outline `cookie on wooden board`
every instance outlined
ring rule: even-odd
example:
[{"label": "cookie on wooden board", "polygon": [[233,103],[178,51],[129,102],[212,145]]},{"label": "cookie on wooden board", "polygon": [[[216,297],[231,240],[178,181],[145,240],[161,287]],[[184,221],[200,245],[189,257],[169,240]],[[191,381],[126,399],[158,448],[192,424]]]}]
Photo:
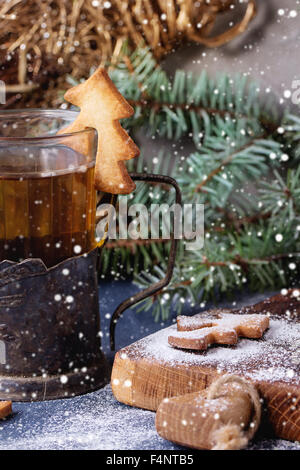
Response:
[{"label": "cookie on wooden board", "polygon": [[239,337],[258,339],[262,337],[264,332],[269,326],[269,317],[266,315],[242,315],[226,313],[220,315],[216,318],[207,318],[203,319],[203,315],[199,314],[191,317],[185,316],[179,316],[177,320],[177,327],[178,331],[168,337],[168,341],[171,346],[184,349],[203,350],[207,349],[209,345],[216,344],[233,345],[237,343]]},{"label": "cookie on wooden board", "polygon": [[268,315],[270,322],[269,329],[265,332],[263,340],[241,339],[233,348],[221,345],[203,351],[187,350],[170,347],[168,337],[176,332],[176,325],[163,329],[120,350],[115,357],[112,373],[112,390],[117,400],[128,405],[155,411],[163,399],[200,391],[206,388],[222,374],[237,374],[256,385],[264,401],[264,406],[267,411],[267,422],[276,437],[300,442],[300,341],[300,289],[291,289],[255,304],[235,309],[235,314],[259,314]]}]

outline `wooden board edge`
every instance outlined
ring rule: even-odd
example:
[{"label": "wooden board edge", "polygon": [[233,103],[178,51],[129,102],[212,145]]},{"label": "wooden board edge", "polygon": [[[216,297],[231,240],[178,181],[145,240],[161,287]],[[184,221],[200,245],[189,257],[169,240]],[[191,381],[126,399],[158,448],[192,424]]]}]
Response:
[{"label": "wooden board edge", "polygon": [[133,398],[132,394],[133,388],[132,384],[135,374],[135,363],[131,359],[127,357],[124,349],[116,353],[113,366],[111,377],[111,383],[112,391],[116,399],[122,403],[133,406]]},{"label": "wooden board edge", "polygon": [[[159,405],[164,398],[182,395],[193,392],[204,390],[218,377],[226,372],[218,373],[215,369],[203,368],[196,366],[188,366],[183,375],[181,366],[172,365],[172,367],[161,364],[157,361],[144,358],[135,359],[130,356],[130,349],[125,348],[116,355],[112,373],[112,388],[114,396],[120,403],[152,411],[156,411]],[[257,382],[252,381],[257,385],[264,402],[269,422],[275,435],[280,438],[295,441],[300,441],[300,387],[279,382],[272,383],[263,381]]]},{"label": "wooden board edge", "polygon": [[[111,384],[113,393],[116,399],[122,403],[147,410],[156,411],[162,399],[167,397],[176,396],[190,392],[203,390],[214,381],[215,377],[220,375],[213,369],[209,372],[207,367],[202,373],[199,367],[191,366],[187,369],[190,376],[190,385],[186,386],[186,374],[180,373],[180,367],[167,367],[154,360],[150,360],[147,358],[139,358],[137,360],[130,355],[130,347],[121,350],[116,354],[112,371]],[[179,383],[175,378],[179,376]]]}]

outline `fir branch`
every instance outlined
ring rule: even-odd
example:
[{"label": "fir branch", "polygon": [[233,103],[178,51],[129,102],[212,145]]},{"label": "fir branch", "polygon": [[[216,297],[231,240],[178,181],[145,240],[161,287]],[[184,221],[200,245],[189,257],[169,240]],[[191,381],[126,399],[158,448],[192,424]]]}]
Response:
[{"label": "fir branch", "polygon": [[[294,245],[293,227],[282,227],[283,237],[283,242],[278,244],[274,254],[274,227],[270,224],[266,230],[262,225],[263,234],[258,231],[249,235],[249,230],[244,230],[243,234],[230,244],[227,237],[212,240],[206,239],[204,253],[186,254],[185,258],[180,260],[177,264],[176,272],[171,284],[155,297],[157,304],[155,308],[155,316],[163,318],[167,318],[170,309],[175,310],[177,314],[181,313],[183,306],[189,304],[193,306],[198,305],[205,300],[215,297],[220,297],[221,292],[228,294],[246,285],[253,290],[259,290],[267,288],[284,287],[297,283],[299,272],[297,265],[300,256],[299,243]],[[136,283],[142,287],[146,287],[154,281],[158,281],[162,276],[163,270],[155,270],[151,277],[145,272],[136,277]],[[139,309],[150,308],[152,300],[146,299]],[[296,253],[290,250],[291,246],[297,248]]]},{"label": "fir branch", "polygon": [[[208,182],[214,178],[219,173],[224,170],[224,168],[232,162],[236,156],[240,155],[241,152],[248,149],[253,145],[253,141],[250,141],[245,144],[236,151],[226,156],[222,162],[208,174],[208,176],[203,179],[195,188],[195,192],[205,191],[204,187],[206,186]],[[261,135],[262,140],[263,138],[267,136],[265,134]]]},{"label": "fir branch", "polygon": [[[169,174],[178,180],[186,203],[196,202],[205,204],[205,247],[199,252],[184,251],[184,240],[180,241],[173,279],[167,288],[141,304],[139,309],[146,310],[151,308],[156,319],[167,319],[171,309],[179,313],[188,303],[192,306],[211,298],[247,287],[254,290],[295,285],[299,277],[299,254],[300,166],[300,118],[287,112],[282,115],[275,99],[262,100],[256,83],[243,76],[233,78],[225,75],[211,79],[203,72],[197,75],[178,70],[172,81],[157,63],[149,51],[139,49],[119,62],[111,74],[116,85],[134,107],[135,115],[125,123],[131,132],[142,127],[147,128],[151,136],[161,135],[178,141],[182,136],[191,136],[196,148],[181,165],[174,164],[174,156],[160,153],[155,163],[144,155],[127,163],[131,171],[144,171]],[[102,275],[112,274],[116,276],[134,274],[139,287],[146,287],[163,278],[168,257],[169,243],[158,234],[156,240],[115,240],[108,243],[102,253]],[[160,186],[140,184],[131,201],[148,205],[152,203],[172,203],[172,190],[162,191]]]},{"label": "fir branch", "polygon": [[116,241],[111,241],[106,243],[105,248],[106,246],[106,249],[124,248],[128,248],[133,253],[137,252],[136,251],[137,247],[142,246],[147,246],[153,243],[153,244],[162,243],[169,243],[170,241],[169,239],[159,238],[155,238],[151,239],[136,239],[138,240],[126,239],[127,240],[120,239]]},{"label": "fir branch", "polygon": [[288,169],[287,175],[285,181],[278,171],[274,170],[273,175],[274,181],[271,183],[264,182],[261,186],[260,192],[263,205],[265,211],[269,211],[273,217],[277,217],[298,223],[300,214],[300,165],[295,169]]},{"label": "fir branch", "polygon": [[210,130],[210,119],[220,119],[224,121],[238,122],[239,119],[244,119],[250,127],[257,131],[257,125],[261,131],[275,132],[279,115],[277,108],[274,104],[265,100],[259,106],[259,86],[254,83],[248,83],[246,76],[237,76],[233,78],[224,75],[214,79],[209,79],[205,71],[198,76],[178,70],[171,82],[165,71],[157,64],[152,55],[147,49],[140,49],[129,58],[125,54],[123,62],[119,63],[116,69],[111,71],[111,76],[117,86],[135,109],[135,115],[125,124],[130,128],[135,128],[146,124],[152,135],[156,134],[177,139],[186,134],[192,132],[195,145],[199,146],[201,142],[201,135],[204,131],[207,135]]}]

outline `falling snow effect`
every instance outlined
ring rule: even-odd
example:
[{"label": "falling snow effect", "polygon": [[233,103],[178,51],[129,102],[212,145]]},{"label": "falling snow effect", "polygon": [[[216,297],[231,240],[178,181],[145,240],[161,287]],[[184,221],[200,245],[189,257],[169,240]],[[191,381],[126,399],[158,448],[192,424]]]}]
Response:
[{"label": "falling snow effect", "polygon": [[[109,385],[100,391],[70,400],[22,405],[15,403],[13,416],[0,424],[0,449],[67,449],[71,448],[90,449],[140,449],[145,448],[166,449],[178,449],[173,444],[164,442],[156,433],[154,425],[154,413],[147,411],[130,408],[114,401]],[[290,104],[293,92],[291,77],[287,78],[278,70],[276,57],[274,63],[273,53],[266,56],[266,60],[261,60],[263,46],[260,39],[252,36],[250,40],[244,42],[242,46],[252,59],[245,60],[231,54],[227,64],[230,69],[237,67],[244,70],[246,76],[258,75],[262,80],[265,93],[276,91],[282,104]],[[278,47],[282,53],[280,69],[284,70],[292,62],[291,49],[299,55],[299,35],[292,22],[299,21],[300,9],[299,1],[289,2],[271,2],[280,6],[274,13],[273,21],[278,23],[280,34],[270,33],[269,38],[272,42],[272,50]],[[209,68],[215,64],[220,69],[226,58],[226,53],[203,52],[200,59],[193,61],[198,67]],[[299,444],[278,440],[270,440],[249,446],[253,448],[282,449],[300,449]],[[128,336],[128,341],[135,339],[134,335],[138,334],[145,335],[150,330],[146,320],[138,333],[136,326],[140,320],[131,320],[132,330]],[[173,151],[175,158],[183,149],[182,144],[174,145]],[[274,236],[276,243],[282,243],[283,235],[275,231]],[[294,371],[290,369],[283,374],[289,379],[294,377]],[[286,154],[281,154],[279,159],[285,163],[290,157]],[[79,254],[82,249],[80,245],[75,245],[73,249],[75,254]],[[270,153],[269,160],[276,160],[279,156],[275,153]],[[296,267],[295,262],[290,262],[289,269],[293,272]],[[62,300],[61,294],[56,294],[54,300],[58,302]],[[72,305],[73,298],[70,294],[65,300]],[[278,127],[278,134],[284,134],[285,129]],[[41,199],[36,199],[35,206],[41,206]],[[111,315],[104,310],[103,316],[109,319]],[[93,1],[91,6],[98,7],[99,1]],[[104,8],[110,8],[110,2],[104,2]],[[223,173],[221,177],[230,179],[230,175]],[[66,376],[61,376],[62,383],[66,382]],[[258,61],[253,60],[253,56],[261,57]],[[56,248],[60,248],[62,244],[58,243]],[[276,75],[280,74],[280,83]],[[279,376],[284,371],[278,370]],[[106,328],[103,336],[107,336]],[[156,147],[162,145],[157,142]],[[156,140],[154,135],[152,141]]]}]

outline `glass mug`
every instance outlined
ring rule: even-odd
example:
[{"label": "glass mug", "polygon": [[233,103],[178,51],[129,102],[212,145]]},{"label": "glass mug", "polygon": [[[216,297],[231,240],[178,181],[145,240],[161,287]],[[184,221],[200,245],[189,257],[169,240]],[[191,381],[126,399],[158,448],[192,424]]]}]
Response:
[{"label": "glass mug", "polygon": [[[78,112],[61,110],[0,110],[0,399],[31,400],[60,398],[85,393],[103,386],[110,379],[105,359],[100,347],[100,325],[97,280],[97,268],[100,250],[104,247],[107,233],[97,242],[95,237],[96,215],[96,202],[116,204],[117,199],[115,195],[104,193],[96,194],[94,186],[94,172],[97,143],[97,133],[93,128],[70,134],[56,134],[75,120]],[[111,346],[114,350],[114,334],[117,321],[123,311],[147,297],[161,290],[171,279],[176,253],[176,241],[171,233],[171,244],[166,276],[158,282],[121,303],[111,317],[110,334]],[[179,189],[175,181],[168,176],[131,173],[132,180],[168,184],[176,189],[176,203],[181,202]],[[75,150],[82,148],[82,138],[87,144],[87,155]],[[62,374],[67,380],[61,381]]]},{"label": "glass mug", "polygon": [[[96,149],[96,133],[92,128],[70,135],[56,136],[57,130],[66,126],[75,119],[77,113],[66,111],[39,111],[31,110],[21,112],[17,111],[0,113],[0,260],[7,259],[18,262],[28,258],[41,258],[48,268],[72,256],[88,252],[95,247],[95,231],[96,193],[94,187],[94,173]],[[82,138],[89,139],[89,155],[80,154],[71,147],[76,147],[76,141]]]}]

